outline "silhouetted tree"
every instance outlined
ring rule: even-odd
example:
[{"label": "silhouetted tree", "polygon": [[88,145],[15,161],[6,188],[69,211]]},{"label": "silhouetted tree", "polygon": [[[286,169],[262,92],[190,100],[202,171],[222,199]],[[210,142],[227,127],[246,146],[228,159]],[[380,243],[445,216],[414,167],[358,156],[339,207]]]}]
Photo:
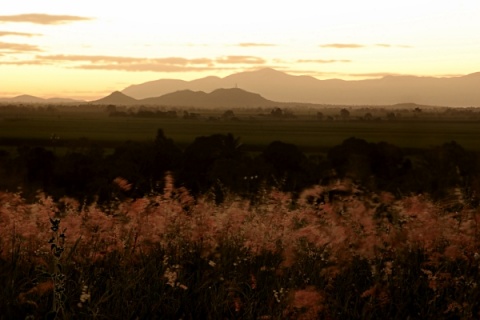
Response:
[{"label": "silhouetted tree", "polygon": [[346,108],[344,108],[340,110],[340,117],[344,120],[345,120],[349,119],[350,115],[349,109],[348,111]]},{"label": "silhouetted tree", "polygon": [[155,189],[157,178],[155,169],[155,148],[153,143],[131,142],[131,141],[123,144],[115,149],[114,153],[105,158],[109,169],[109,175],[112,182],[115,177],[121,177],[133,184],[132,192],[132,196],[140,196]]},{"label": "silhouetted tree", "polygon": [[272,109],[271,114],[272,117],[283,117],[284,113],[282,109],[278,107],[274,107],[276,108]]},{"label": "silhouetted tree", "polygon": [[239,169],[243,160],[246,155],[238,138],[236,138],[231,134],[214,134],[216,135],[197,137],[192,144],[187,147],[184,153],[183,169],[181,173],[180,178],[191,191],[196,194],[206,191],[217,184],[230,187],[227,182],[240,179],[242,175]]},{"label": "silhouetted tree", "polygon": [[371,175],[370,163],[371,145],[365,140],[352,137],[344,140],[342,144],[334,147],[329,150],[327,155],[332,167],[336,172],[340,178],[349,177],[361,180],[366,180],[367,177]]},{"label": "silhouetted tree", "polygon": [[112,115],[116,113],[117,111],[117,107],[114,105],[109,105],[105,107],[105,110],[108,114]]},{"label": "silhouetted tree", "polygon": [[396,146],[385,142],[381,142],[372,145],[370,160],[371,171],[374,175],[376,188],[380,190],[384,190],[396,193],[400,190],[409,191],[407,182],[411,177],[412,171],[411,162],[407,159],[405,159],[402,150]]},{"label": "silhouetted tree", "polygon": [[40,147],[28,148],[30,147],[23,147],[18,149],[19,156],[16,162],[17,168],[20,170],[17,172],[24,172],[23,190],[26,198],[30,197],[39,190],[47,190],[52,184],[55,163],[57,159],[53,152]]},{"label": "silhouetted tree", "polygon": [[395,192],[404,186],[404,179],[411,174],[411,163],[405,159],[400,148],[386,142],[374,143],[369,143],[363,139],[349,138],[344,141],[341,145],[333,147],[328,153],[328,157],[332,167],[340,178],[348,177],[355,180],[359,183],[372,189],[377,189]]},{"label": "silhouetted tree", "polygon": [[260,156],[263,161],[271,167],[270,178],[271,178],[270,182],[278,186],[287,191],[297,191],[311,183],[308,172],[308,160],[307,158],[296,145],[279,141],[275,141],[270,144],[267,147]]},{"label": "silhouetted tree", "polygon": [[181,168],[182,162],[182,151],[177,147],[172,139],[166,137],[162,129],[158,129],[156,137],[154,143],[154,165],[152,169],[153,178],[157,181],[163,181],[164,176],[167,171],[177,171]]},{"label": "silhouetted tree", "polygon": [[387,115],[387,120],[393,121],[397,119],[397,117],[395,113],[393,112],[388,112]]},{"label": "silhouetted tree", "polygon": [[235,117],[235,115],[233,111],[231,110],[227,110],[222,114],[222,118],[225,119],[230,120]]},{"label": "silhouetted tree", "polygon": [[363,118],[364,120],[368,121],[372,121],[373,119],[373,115],[370,113],[366,113]]},{"label": "silhouetted tree", "polygon": [[458,187],[467,192],[468,187],[478,171],[477,157],[471,152],[466,150],[455,142],[453,141],[431,149],[424,152],[421,158],[421,162],[418,175],[422,177],[423,186],[426,192],[430,193],[434,198],[438,199],[446,196],[452,192],[452,188]]},{"label": "silhouetted tree", "polygon": [[84,153],[76,151],[68,152],[68,153],[59,160],[55,170],[55,189],[49,191],[57,197],[61,197],[65,195],[82,200],[92,201],[102,193],[102,188],[109,184],[107,172],[103,168],[103,161],[101,157],[96,156],[94,152]]}]

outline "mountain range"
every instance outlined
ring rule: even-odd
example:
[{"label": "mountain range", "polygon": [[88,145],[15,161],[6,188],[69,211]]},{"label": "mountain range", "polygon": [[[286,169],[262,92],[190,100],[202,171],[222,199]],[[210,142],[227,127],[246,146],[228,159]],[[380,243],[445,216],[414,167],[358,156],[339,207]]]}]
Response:
[{"label": "mountain range", "polygon": [[480,72],[458,77],[387,76],[377,79],[349,81],[336,79],[320,80],[310,76],[296,76],[269,68],[259,70],[236,73],[223,78],[211,76],[190,81],[186,81],[174,79],[162,79],[129,86],[120,92],[136,99],[157,97],[174,92],[186,90],[210,92],[220,88],[240,88],[246,91],[257,93],[271,101],[322,104],[357,105],[390,105],[399,103],[410,102],[425,105],[429,105],[461,107],[480,106]]},{"label": "mountain range", "polygon": [[[274,106],[282,103],[293,104],[363,105],[379,106],[394,105],[401,103],[414,103],[420,105],[462,107],[480,107],[480,72],[462,76],[450,77],[387,76],[377,79],[349,81],[336,79],[320,80],[310,76],[297,76],[269,68],[237,73],[222,78],[211,76],[190,81],[171,79],[160,79],[130,86],[101,99],[89,102],[93,104],[194,106],[209,107],[262,107]],[[28,95],[23,95],[11,98],[0,98],[0,103],[66,104],[73,103],[82,104],[86,101],[61,98],[44,99]]]},{"label": "mountain range", "polygon": [[209,93],[201,91],[181,90],[165,94],[158,97],[139,99],[135,99],[121,92],[117,91],[104,98],[90,102],[91,104],[106,105],[147,105],[177,106],[190,107],[209,107],[213,108],[224,107],[272,107],[278,105],[278,103],[268,100],[258,94],[249,92],[238,88],[231,88],[227,89],[217,89]]},{"label": "mountain range", "polygon": [[46,99],[34,96],[28,95],[20,95],[15,97],[9,98],[0,98],[0,103],[17,103],[40,104],[61,104],[80,103],[84,103],[85,101],[66,98],[52,98]]}]

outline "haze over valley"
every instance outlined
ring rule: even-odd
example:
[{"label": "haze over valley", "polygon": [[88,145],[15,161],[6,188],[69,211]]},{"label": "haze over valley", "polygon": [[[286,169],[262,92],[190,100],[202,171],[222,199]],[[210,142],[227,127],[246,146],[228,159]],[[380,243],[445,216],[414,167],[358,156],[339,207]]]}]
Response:
[{"label": "haze over valley", "polygon": [[[149,105],[217,107],[264,107],[284,103],[293,104],[344,105],[361,106],[365,105],[378,106],[392,105],[402,103],[415,103],[421,105],[459,107],[480,107],[480,72],[454,77],[442,77],[386,76],[378,79],[358,80],[342,80],[336,79],[320,80],[310,76],[293,75],[270,68],[264,68],[258,70],[235,73],[225,77],[210,76],[189,81],[174,79],[162,79],[131,85],[119,91],[100,99],[88,101],[95,104],[136,105],[140,104]],[[11,98],[0,98],[0,102],[21,103],[81,103],[86,101],[64,98],[56,98],[44,99],[28,95],[23,95]]]}]

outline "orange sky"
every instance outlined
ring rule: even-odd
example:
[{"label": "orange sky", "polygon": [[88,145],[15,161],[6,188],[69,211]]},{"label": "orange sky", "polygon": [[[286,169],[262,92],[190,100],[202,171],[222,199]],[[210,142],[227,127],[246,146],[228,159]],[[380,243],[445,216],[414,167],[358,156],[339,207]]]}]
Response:
[{"label": "orange sky", "polygon": [[84,0],[80,1],[24,0],[5,3],[0,13],[0,96],[9,97],[21,94],[30,94],[42,97],[65,97],[94,99],[133,84],[163,78],[173,78],[189,80],[211,75],[224,76],[240,71],[270,67],[293,74],[307,74],[321,79],[336,78],[351,80],[378,77],[388,74],[446,76],[461,75],[480,71],[480,1],[432,1],[428,0],[380,1],[300,1],[278,3],[263,1],[190,1],[178,0],[169,2],[144,0],[115,2]]}]

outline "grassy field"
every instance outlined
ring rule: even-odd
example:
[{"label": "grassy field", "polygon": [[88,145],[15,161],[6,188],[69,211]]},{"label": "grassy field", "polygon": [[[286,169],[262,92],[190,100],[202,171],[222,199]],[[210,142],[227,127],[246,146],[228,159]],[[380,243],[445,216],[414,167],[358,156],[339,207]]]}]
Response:
[{"label": "grassy field", "polygon": [[[34,200],[23,198],[24,191],[0,191],[0,284],[0,319],[346,319],[480,319],[480,277],[480,212],[476,200],[470,200],[470,183],[477,191],[475,178],[456,181],[447,197],[434,201],[424,192],[396,196],[385,191],[371,191],[348,180],[308,187],[296,195],[260,185],[255,202],[228,192],[220,204],[211,191],[196,197],[182,185],[176,188],[174,175],[166,174],[163,189],[140,196],[128,194],[136,191],[134,183],[119,177],[111,181],[112,201],[87,203],[62,195],[58,199],[36,191]],[[322,152],[352,136],[372,142],[386,141],[404,148],[426,148],[454,140],[466,148],[479,151],[480,123],[475,121],[442,121],[412,120],[367,122],[363,121],[316,121],[313,116],[288,119],[243,116],[241,121],[199,120],[108,117],[105,113],[89,113],[0,117],[0,149],[14,150],[25,144],[55,148],[58,153],[94,140],[107,149],[126,141],[153,141],[159,127],[180,146],[189,145],[197,136],[231,132],[254,152],[277,140],[296,144],[309,153]],[[448,156],[436,168],[432,160],[432,177],[450,178]],[[76,174],[90,177],[80,164],[79,169],[69,170],[60,166],[50,168],[53,176]],[[423,178],[408,174],[401,177],[415,180]],[[26,169],[18,181],[30,178]],[[424,179],[430,185],[444,179]],[[456,176],[460,177],[462,167],[456,166]],[[122,175],[130,168],[121,165]]]},{"label": "grassy field", "polygon": [[411,196],[396,200],[391,194],[362,194],[328,202],[312,201],[337,188],[338,184],[305,190],[295,202],[290,195],[276,191],[265,193],[263,200],[255,204],[233,197],[220,206],[209,200],[196,201],[183,189],[173,189],[171,178],[163,192],[141,198],[116,201],[104,206],[82,204],[73,199],[63,198],[58,202],[40,194],[35,203],[28,203],[17,194],[0,193],[0,202],[4,204],[0,213],[0,284],[0,319],[289,319],[293,320],[336,319],[479,319],[480,279],[478,208],[463,206],[455,212],[422,196]]},{"label": "grassy field", "polygon": [[467,149],[480,150],[480,124],[472,121],[398,121],[394,122],[334,121],[318,121],[306,118],[290,119],[273,119],[265,117],[238,121],[210,121],[205,119],[193,120],[178,119],[118,118],[109,117],[105,114],[82,114],[41,116],[30,116],[23,118],[0,118],[0,147],[16,145],[20,142],[31,140],[38,144],[49,145],[52,134],[57,135],[63,141],[83,138],[103,142],[106,146],[126,141],[145,141],[154,140],[157,129],[162,128],[167,137],[172,138],[180,147],[190,143],[198,136],[220,133],[231,133],[240,138],[243,143],[253,149],[261,148],[276,140],[295,144],[301,147],[304,151],[311,152],[321,151],[339,144],[344,140],[350,137],[360,138],[372,142],[386,141],[403,148],[426,148],[454,140]]}]

